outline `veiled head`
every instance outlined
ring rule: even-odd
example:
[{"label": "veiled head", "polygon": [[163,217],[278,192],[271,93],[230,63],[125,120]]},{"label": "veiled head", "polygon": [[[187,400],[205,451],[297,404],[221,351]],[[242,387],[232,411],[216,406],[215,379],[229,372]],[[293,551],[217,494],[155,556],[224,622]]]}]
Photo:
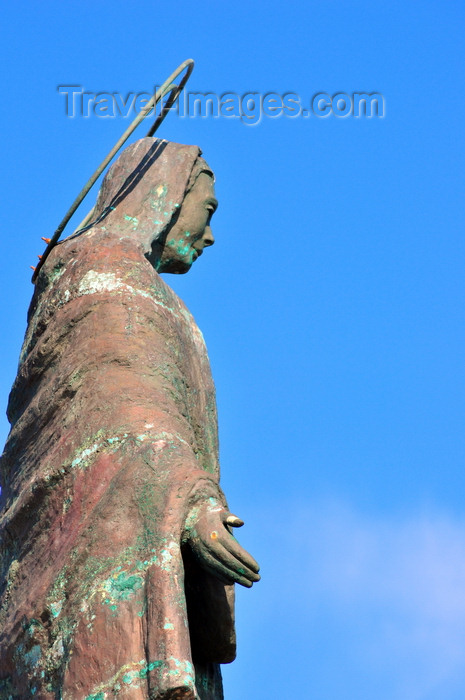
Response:
[{"label": "veiled head", "polygon": [[199,147],[183,145],[152,138],[144,138],[126,148],[105,176],[97,201],[94,218],[97,225],[120,238],[129,238],[142,249],[146,257],[159,272],[186,273],[206,246],[211,245],[214,241],[210,226],[211,217],[217,205],[214,195],[213,173],[203,158]]}]

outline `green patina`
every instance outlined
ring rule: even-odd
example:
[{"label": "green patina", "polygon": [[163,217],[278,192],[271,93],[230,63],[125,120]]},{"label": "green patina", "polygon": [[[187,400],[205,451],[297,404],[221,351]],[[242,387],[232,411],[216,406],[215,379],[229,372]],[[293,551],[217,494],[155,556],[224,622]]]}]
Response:
[{"label": "green patina", "polygon": [[210,463],[208,463],[204,461],[201,466],[203,470],[209,473],[214,474],[216,473],[216,469],[214,465]]},{"label": "green patina", "polygon": [[125,572],[120,572],[114,577],[112,577],[105,582],[104,587],[109,594],[109,598],[105,600],[105,603],[110,604],[111,609],[116,609],[115,601],[120,601],[127,600],[135,594],[137,590],[143,587],[144,581],[140,575],[129,575]]},{"label": "green patina", "polygon": [[42,654],[40,645],[34,645],[28,652],[24,652],[23,655],[24,662],[27,666],[32,667],[36,666],[40,659]]},{"label": "green patina", "polygon": [[148,674],[157,669],[161,669],[172,677],[179,679],[184,675],[184,682],[193,686],[194,680],[194,670],[192,664],[188,661],[181,661],[171,657],[167,660],[157,660],[147,663],[145,658],[138,662],[134,662],[124,665],[107,683],[99,685],[92,694],[86,696],[85,700],[103,700],[106,696],[107,692],[112,695],[122,690],[121,682],[126,686],[136,687],[140,680],[146,679]]},{"label": "green patina", "polygon": [[172,662],[177,667],[169,670],[169,674],[174,677],[178,678],[184,675],[185,677],[185,681],[193,683],[195,677],[194,673],[194,669],[192,665],[189,661],[181,661],[173,657],[170,657],[167,663]]},{"label": "green patina", "polygon": [[[79,468],[87,467],[90,463],[90,459],[93,455],[109,446],[114,448],[125,442],[128,437],[128,433],[123,433],[120,435],[105,436],[105,430],[101,429],[85,440],[75,452],[74,457],[71,463],[71,468],[81,467]],[[62,466],[66,467],[66,463]]]},{"label": "green patina", "polygon": [[69,509],[72,504],[73,500],[71,495],[65,497],[63,501],[62,511],[64,514],[68,512]]},{"label": "green patina", "polygon": [[196,686],[200,686],[206,690],[208,690],[210,685],[210,681],[208,675],[204,672],[199,672],[201,673],[196,672],[195,680],[196,682]]},{"label": "green patina", "polygon": [[195,538],[197,535],[196,525],[199,519],[200,513],[200,505],[196,505],[191,508],[185,521],[184,530],[187,533],[192,537]]},{"label": "green patina", "polygon": [[[144,547],[143,541],[139,540],[137,545],[128,547],[118,555],[117,559],[91,557],[86,561],[81,582],[81,590],[80,597],[83,602],[81,613],[89,613],[89,629],[91,629],[95,615],[91,614],[93,608],[91,601],[98,593],[103,604],[108,605],[112,612],[116,614],[119,603],[132,597],[144,585],[144,575],[148,568],[157,562],[156,549]],[[146,613],[146,603],[145,598],[134,601],[136,605],[140,605],[140,610],[136,613],[140,618]],[[111,571],[107,571],[110,563],[113,564]],[[149,550],[151,555],[147,556]]]},{"label": "green patina", "polygon": [[14,698],[14,689],[12,683],[11,677],[9,677],[0,681],[0,698],[5,698],[5,700],[10,700],[10,698]]},{"label": "green patina", "polygon": [[65,588],[67,580],[67,567],[65,566],[60,572],[56,578],[47,596],[47,606],[53,618],[57,618],[61,613],[65,600]]},{"label": "green patina", "polygon": [[59,601],[57,602],[53,602],[49,604],[49,607],[53,617],[55,618],[59,616],[61,612],[63,604],[63,601]]},{"label": "green patina", "polygon": [[139,677],[137,672],[133,670],[133,672],[126,673],[122,678],[123,683],[128,684],[130,684]]},{"label": "green patina", "polygon": [[134,230],[137,229],[139,222],[137,218],[138,217],[133,217],[125,214],[124,219],[133,223],[133,226]]},{"label": "green patina", "polygon": [[[163,661],[158,660],[150,663],[145,666],[144,668],[139,671],[139,678],[143,679],[144,678],[148,675],[148,673],[155,669],[163,666]],[[145,661],[144,661],[140,663],[145,663]]]},{"label": "green patina", "polygon": [[112,445],[113,444],[120,442],[121,438],[117,437],[113,437],[111,438],[107,438],[107,442]]},{"label": "green patina", "polygon": [[[142,535],[138,536],[138,540],[139,546],[142,551],[146,551],[150,549],[156,541],[156,533],[157,511],[156,505],[157,499],[157,494],[153,483],[149,482],[144,482],[136,487],[136,496],[138,505],[143,518],[143,530]],[[151,463],[144,458],[142,461]]]},{"label": "green patina", "polygon": [[[99,447],[104,437],[105,431],[101,429],[84,440],[82,444],[76,449],[71,463],[71,467],[75,467],[85,462],[87,457],[93,454]],[[62,466],[66,467],[68,463],[64,463]]]},{"label": "green patina", "polygon": [[136,613],[138,617],[143,618],[147,611],[147,602],[145,596],[143,601],[141,609]]},{"label": "green patina", "polygon": [[190,237],[191,235],[189,231],[184,232],[185,237],[182,237],[177,240],[172,239],[167,242],[167,245],[174,249],[176,253],[180,256],[184,257],[188,255],[191,258],[193,258],[195,251],[192,249],[190,241],[186,241],[185,239]]},{"label": "green patina", "polygon": [[52,283],[58,280],[63,274],[64,273],[66,268],[65,269],[64,265],[61,261],[55,265],[49,273],[48,276],[49,283]]},{"label": "green patina", "polygon": [[[58,686],[60,670],[65,652],[65,648],[69,643],[75,624],[66,618],[63,618],[48,628],[48,646],[43,645],[44,626],[39,620],[33,619],[23,625],[25,643],[18,644],[15,651],[15,662],[18,669],[32,680],[39,678],[43,679],[44,688],[50,693],[55,692]],[[37,686],[33,685],[29,691],[32,697]],[[4,697],[0,692],[0,698]]]}]

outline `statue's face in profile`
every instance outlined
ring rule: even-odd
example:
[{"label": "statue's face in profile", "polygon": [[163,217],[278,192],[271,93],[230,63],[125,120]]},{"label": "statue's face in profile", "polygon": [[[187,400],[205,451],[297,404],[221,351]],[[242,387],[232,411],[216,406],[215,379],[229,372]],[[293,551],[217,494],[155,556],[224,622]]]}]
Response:
[{"label": "statue's face in profile", "polygon": [[153,261],[158,272],[166,272],[180,274],[187,272],[193,263],[202,253],[204,248],[213,244],[214,240],[210,225],[211,218],[217,207],[212,176],[206,172],[201,172],[197,178],[192,188],[184,198],[178,217],[166,236],[162,249],[157,256],[158,260]]}]

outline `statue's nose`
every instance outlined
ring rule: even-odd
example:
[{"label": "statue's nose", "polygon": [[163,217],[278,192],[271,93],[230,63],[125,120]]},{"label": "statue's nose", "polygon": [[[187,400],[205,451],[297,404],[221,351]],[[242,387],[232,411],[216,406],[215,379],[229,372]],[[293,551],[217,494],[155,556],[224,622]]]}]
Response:
[{"label": "statue's nose", "polygon": [[202,240],[204,244],[205,247],[213,245],[215,241],[210,225],[205,228],[204,236],[203,234]]}]

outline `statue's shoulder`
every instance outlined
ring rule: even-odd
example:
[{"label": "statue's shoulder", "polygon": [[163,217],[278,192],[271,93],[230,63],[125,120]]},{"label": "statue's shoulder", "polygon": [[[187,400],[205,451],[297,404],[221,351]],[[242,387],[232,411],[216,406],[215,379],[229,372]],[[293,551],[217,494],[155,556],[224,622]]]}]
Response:
[{"label": "statue's shoulder", "polygon": [[174,311],[181,315],[182,317],[190,322],[195,323],[193,316],[183,300],[177,294],[167,282],[154,270],[152,290],[158,297],[164,300],[167,305]]},{"label": "statue's shoulder", "polygon": [[192,314],[184,302],[166,281],[153,267],[139,248],[126,239],[120,239],[101,230],[95,229],[83,234],[66,239],[55,247],[40,272],[33,301],[31,305],[29,317],[40,311],[50,314],[79,298],[81,306],[87,299],[92,305],[98,299],[121,302],[122,297],[129,297],[136,301],[150,300],[160,312],[168,311],[172,320],[189,326],[197,332],[197,325]]}]

